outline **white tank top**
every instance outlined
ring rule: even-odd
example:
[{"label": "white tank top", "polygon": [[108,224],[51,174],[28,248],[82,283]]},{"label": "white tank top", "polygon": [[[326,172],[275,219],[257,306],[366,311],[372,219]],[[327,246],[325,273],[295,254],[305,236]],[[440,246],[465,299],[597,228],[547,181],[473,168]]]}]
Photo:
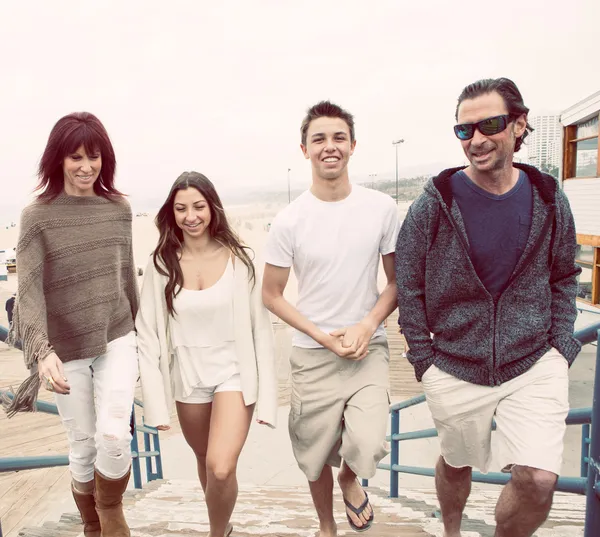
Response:
[{"label": "white tank top", "polygon": [[233,304],[234,275],[231,259],[229,259],[224,272],[220,279],[212,286],[203,290],[189,290],[182,288],[174,300],[175,315],[170,319],[169,327],[172,344],[175,354],[173,370],[174,397],[188,397],[195,387],[211,387],[221,384],[239,371],[235,348]]}]

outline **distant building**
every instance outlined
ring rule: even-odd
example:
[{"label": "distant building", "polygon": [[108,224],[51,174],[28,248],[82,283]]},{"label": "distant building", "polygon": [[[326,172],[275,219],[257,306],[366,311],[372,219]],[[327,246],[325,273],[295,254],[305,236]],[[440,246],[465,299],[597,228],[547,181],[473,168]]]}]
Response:
[{"label": "distant building", "polygon": [[534,130],[528,137],[526,142],[528,155],[528,163],[538,168],[546,167],[547,170],[550,167],[558,169],[560,165],[562,153],[561,149],[561,127],[559,115],[539,115],[530,117],[529,116],[528,120]]},{"label": "distant building", "polygon": [[573,212],[577,234],[577,262],[583,270],[579,278],[578,300],[596,308],[600,308],[600,146],[599,142],[600,126],[600,90],[589,97],[573,105],[561,114],[563,155],[561,166],[561,176],[563,188],[569,200]]}]

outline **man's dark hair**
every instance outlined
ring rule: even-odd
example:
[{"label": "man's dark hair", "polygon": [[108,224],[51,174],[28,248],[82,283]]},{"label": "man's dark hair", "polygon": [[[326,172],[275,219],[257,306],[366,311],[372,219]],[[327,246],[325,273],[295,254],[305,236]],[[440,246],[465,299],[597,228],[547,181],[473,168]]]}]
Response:
[{"label": "man's dark hair", "polygon": [[307,133],[309,125],[312,121],[321,117],[328,117],[339,118],[345,121],[349,127],[351,142],[355,141],[354,118],[350,113],[339,106],[329,101],[321,101],[308,109],[307,113],[301,124],[301,141],[302,145],[306,146],[307,138]]},{"label": "man's dark hair", "polygon": [[467,99],[473,99],[482,95],[494,92],[499,93],[505,102],[511,121],[524,114],[527,123],[525,132],[516,140],[514,151],[519,151],[525,138],[534,130],[527,121],[527,115],[530,109],[525,106],[522,95],[514,82],[506,77],[494,79],[483,79],[475,82],[465,87],[459,97],[456,109],[455,117],[458,122],[458,112],[460,104]]}]

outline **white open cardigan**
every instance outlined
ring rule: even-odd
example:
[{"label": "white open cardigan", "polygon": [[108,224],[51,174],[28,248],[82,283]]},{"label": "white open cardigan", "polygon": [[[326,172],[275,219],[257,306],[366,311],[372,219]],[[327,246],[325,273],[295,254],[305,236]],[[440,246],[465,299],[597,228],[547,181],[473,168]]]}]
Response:
[{"label": "white open cardigan", "polygon": [[[234,258],[234,322],[235,347],[239,365],[243,398],[246,405],[257,403],[257,418],[272,427],[276,427],[277,409],[277,382],[275,370],[275,355],[273,330],[269,314],[262,302],[260,279],[258,273],[254,284],[249,278],[249,271],[244,263]],[[168,327],[169,317],[164,292],[168,279],[157,271],[151,255],[146,268],[140,298],[140,306],[136,319],[139,362],[144,408],[144,423],[151,426],[169,425],[173,404],[171,374],[173,356]]]}]

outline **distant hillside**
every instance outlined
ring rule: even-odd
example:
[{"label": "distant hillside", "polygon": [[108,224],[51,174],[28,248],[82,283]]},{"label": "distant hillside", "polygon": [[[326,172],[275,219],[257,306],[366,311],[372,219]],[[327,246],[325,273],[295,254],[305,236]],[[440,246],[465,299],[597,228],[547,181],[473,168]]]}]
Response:
[{"label": "distant hillside", "polygon": [[[422,191],[425,184],[430,178],[432,176],[425,175],[409,178],[399,178],[398,185],[398,201],[407,201],[414,200]],[[386,193],[395,199],[396,195],[396,181],[395,180],[390,180],[371,182],[363,182],[362,185],[368,188],[372,188]]]},{"label": "distant hillside", "polygon": [[[224,205],[241,205],[270,203],[277,205],[284,205],[288,203],[288,189],[272,189],[261,187],[255,188],[224,188],[219,192]],[[414,200],[420,193],[425,183],[431,176],[426,174],[413,177],[399,179],[399,201]],[[154,212],[164,203],[164,197],[154,197],[132,194],[130,199],[134,212]],[[395,199],[395,179],[380,179],[374,182],[362,180],[357,183],[368,188],[374,188],[386,193]],[[295,199],[308,187],[298,188],[292,187],[290,194],[291,201]]]}]

